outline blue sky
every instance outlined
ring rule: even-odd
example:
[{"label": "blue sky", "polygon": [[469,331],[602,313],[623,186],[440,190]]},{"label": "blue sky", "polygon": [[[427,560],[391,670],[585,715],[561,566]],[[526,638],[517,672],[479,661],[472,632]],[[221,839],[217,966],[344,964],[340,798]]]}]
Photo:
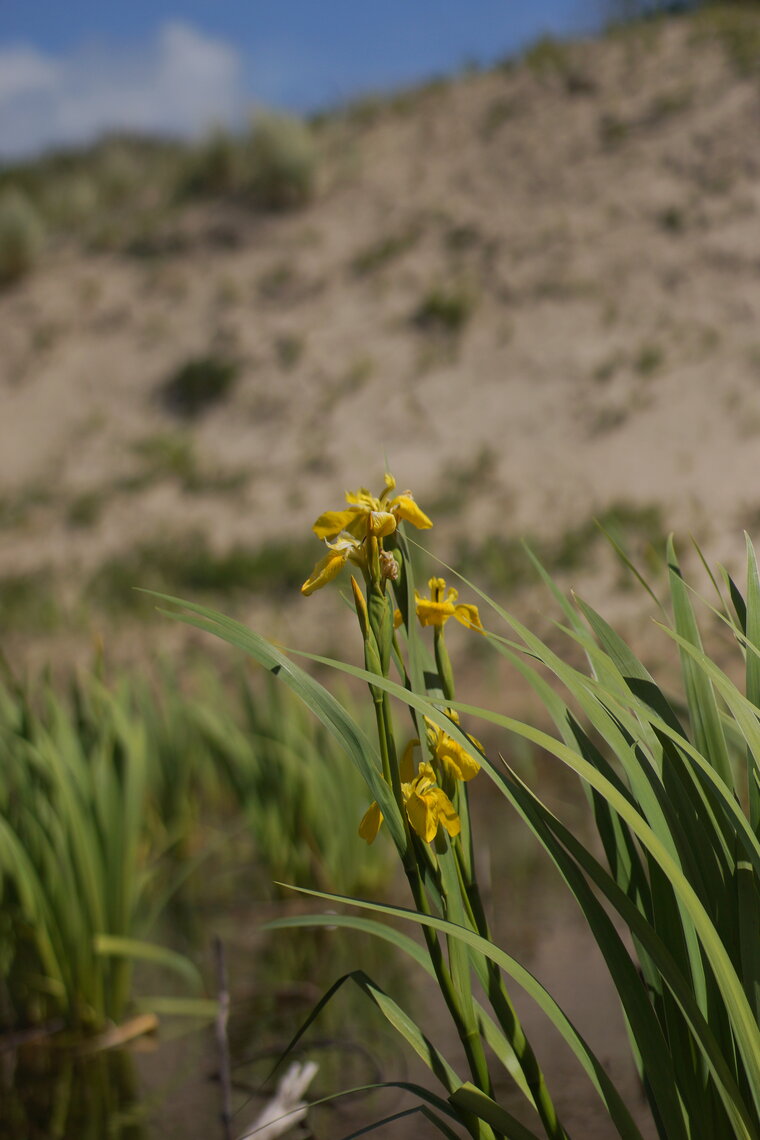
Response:
[{"label": "blue sky", "polygon": [[469,0],[467,4],[436,0],[321,0],[185,0],[170,7],[159,0],[134,0],[130,3],[87,0],[0,0],[0,157],[31,153],[49,145],[86,141],[112,127],[193,135],[214,121],[239,122],[251,105],[268,104],[308,112],[367,91],[388,89],[454,70],[470,60],[487,63],[518,50],[542,34],[573,35],[594,29],[605,7],[601,0]]}]

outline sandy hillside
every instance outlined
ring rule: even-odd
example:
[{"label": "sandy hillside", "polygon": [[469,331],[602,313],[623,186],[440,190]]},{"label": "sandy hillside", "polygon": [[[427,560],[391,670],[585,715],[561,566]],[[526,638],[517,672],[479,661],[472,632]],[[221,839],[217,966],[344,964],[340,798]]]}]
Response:
[{"label": "sandy hillside", "polygon": [[[743,527],[759,529],[760,500],[760,78],[743,53],[704,20],[682,18],[560,48],[544,44],[515,65],[457,79],[330,117],[319,126],[320,182],[314,201],[302,210],[267,216],[224,201],[179,205],[166,224],[174,238],[147,255],[97,251],[58,237],[32,276],[0,294],[0,523],[0,608],[13,650],[86,643],[94,630],[116,631],[118,611],[97,591],[122,566],[128,583],[146,581],[167,550],[199,549],[220,560],[231,550],[292,560],[283,592],[271,602],[272,579],[237,594],[242,610],[273,631],[326,620],[336,600],[300,599],[291,587],[319,555],[318,543],[303,547],[314,515],[340,503],[343,489],[381,483],[384,458],[439,524],[438,552],[451,554],[463,540],[476,552],[495,535],[503,546],[526,532],[560,545],[613,506],[641,546],[669,529],[695,532],[711,556],[737,561]],[[188,360],[207,356],[235,362],[236,379],[226,399],[190,421],[158,397],[163,383]],[[586,557],[567,559],[573,584],[593,579],[599,548],[593,541]]]}]

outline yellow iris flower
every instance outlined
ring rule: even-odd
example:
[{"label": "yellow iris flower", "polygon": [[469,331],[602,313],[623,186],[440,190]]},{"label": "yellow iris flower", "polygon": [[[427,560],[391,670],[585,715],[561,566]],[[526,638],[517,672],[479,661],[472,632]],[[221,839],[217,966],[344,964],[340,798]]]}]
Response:
[{"label": "yellow iris flower", "polygon": [[329,552],[317,563],[308,579],[302,584],[301,591],[306,597],[321,588],[337,576],[348,560],[362,566],[365,555],[363,551],[362,543],[347,532],[337,534],[334,541],[325,540]]},{"label": "yellow iris flower", "polygon": [[[411,758],[413,746],[418,742],[413,741],[407,749],[401,767],[403,775],[407,774],[411,777],[401,785],[406,813],[411,827],[425,842],[430,842],[435,838],[440,824],[452,838],[460,833],[461,826],[460,820],[452,802],[443,790],[438,786],[435,773],[431,765],[426,762],[421,763],[416,776],[414,776]],[[383,816],[378,804],[373,801],[359,825],[359,836],[370,844],[374,841],[382,824]]]},{"label": "yellow iris flower", "polygon": [[328,511],[319,516],[312,528],[318,538],[333,539],[341,532],[345,531],[361,540],[369,534],[380,539],[392,534],[400,521],[407,521],[419,529],[429,529],[433,524],[416,503],[410,490],[389,498],[397,485],[392,475],[385,473],[384,488],[379,497],[372,495],[365,487],[353,492],[346,492],[345,496],[348,507],[341,511]]},{"label": "yellow iris flower", "polygon": [[[467,751],[448,734],[426,716],[425,719],[427,741],[433,756],[440,768],[443,775],[453,780],[470,781],[478,772],[481,766]],[[446,714],[458,725],[459,717],[455,710],[449,709]],[[477,739],[467,734],[468,739],[482,752],[482,746]]]},{"label": "yellow iris flower", "polygon": [[460,833],[461,826],[460,819],[450,799],[437,784],[435,772],[429,763],[424,762],[420,764],[418,775],[411,783],[402,785],[407,816],[410,824],[417,834],[426,842],[433,841],[441,824],[452,838]]},{"label": "yellow iris flower", "polygon": [[457,603],[458,591],[451,586],[445,594],[446,584],[444,578],[434,577],[429,580],[430,598],[425,598],[415,591],[416,605],[416,613],[422,625],[442,627],[452,617],[468,628],[484,633],[477,605]]}]

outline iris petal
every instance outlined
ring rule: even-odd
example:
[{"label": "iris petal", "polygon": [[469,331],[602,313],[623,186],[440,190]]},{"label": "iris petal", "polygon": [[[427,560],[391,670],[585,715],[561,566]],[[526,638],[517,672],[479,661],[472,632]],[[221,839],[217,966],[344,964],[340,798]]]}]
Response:
[{"label": "iris petal", "polygon": [[369,514],[369,527],[370,533],[376,537],[384,537],[389,535],[396,530],[396,519],[393,514],[380,510],[372,510]]},{"label": "iris petal", "polygon": [[481,633],[485,633],[479,614],[478,607],[474,605],[461,603],[455,606],[453,616],[462,624],[468,628],[476,630]]},{"label": "iris petal", "polygon": [[437,833],[438,825],[438,811],[434,800],[430,796],[420,795],[413,790],[406,803],[407,816],[414,831],[426,842],[431,842]]},{"label": "iris petal", "polygon": [[430,763],[424,762],[420,764],[418,776],[410,783],[404,783],[402,787],[407,817],[414,831],[426,842],[431,842],[436,836],[440,821],[451,837],[457,835],[462,827],[455,808],[448,796],[435,784],[435,773]]},{"label": "iris petal", "polygon": [[438,809],[438,819],[450,836],[454,837],[460,833],[461,829],[461,821],[451,800],[440,789],[436,789],[437,793]]},{"label": "iris petal", "polygon": [[410,493],[405,493],[394,498],[389,507],[397,518],[409,522],[419,529],[427,529],[433,526],[432,522],[416,503]]},{"label": "iris petal", "polygon": [[411,784],[414,776],[413,757],[414,750],[421,742],[417,739],[412,739],[405,748],[400,765],[399,773],[402,783]]},{"label": "iris petal", "polygon": [[351,523],[356,521],[358,511],[354,508],[341,511],[329,511],[321,514],[311,528],[318,538],[333,538],[343,530],[348,529]]},{"label": "iris petal", "polygon": [[417,598],[416,612],[422,626],[443,626],[448,619],[455,614],[454,608],[450,603],[433,601],[423,598]]},{"label": "iris petal", "polygon": [[381,811],[377,802],[373,802],[363,817],[359,826],[358,832],[359,836],[369,844],[373,843],[378,833],[383,820],[383,816]]},{"label": "iris petal", "polygon": [[455,779],[467,781],[473,778],[480,771],[480,764],[466,752],[464,748],[446,734],[442,733],[441,738],[435,749],[435,755],[442,763],[446,771]]},{"label": "iris petal", "polygon": [[316,565],[310,576],[302,585],[301,591],[306,597],[321,588],[336,577],[347,561],[347,553],[330,550]]}]

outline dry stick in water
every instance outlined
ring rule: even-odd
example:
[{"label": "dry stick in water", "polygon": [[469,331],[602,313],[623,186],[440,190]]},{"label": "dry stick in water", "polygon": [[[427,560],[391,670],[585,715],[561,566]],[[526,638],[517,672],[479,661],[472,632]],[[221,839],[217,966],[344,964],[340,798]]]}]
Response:
[{"label": "dry stick in water", "polygon": [[222,1093],[222,1110],[221,1114],[224,1140],[232,1140],[232,1104],[230,1062],[227,1029],[230,1001],[223,945],[220,937],[215,937],[214,944],[218,1000],[218,1009],[215,1025],[219,1063],[219,1076]]}]

